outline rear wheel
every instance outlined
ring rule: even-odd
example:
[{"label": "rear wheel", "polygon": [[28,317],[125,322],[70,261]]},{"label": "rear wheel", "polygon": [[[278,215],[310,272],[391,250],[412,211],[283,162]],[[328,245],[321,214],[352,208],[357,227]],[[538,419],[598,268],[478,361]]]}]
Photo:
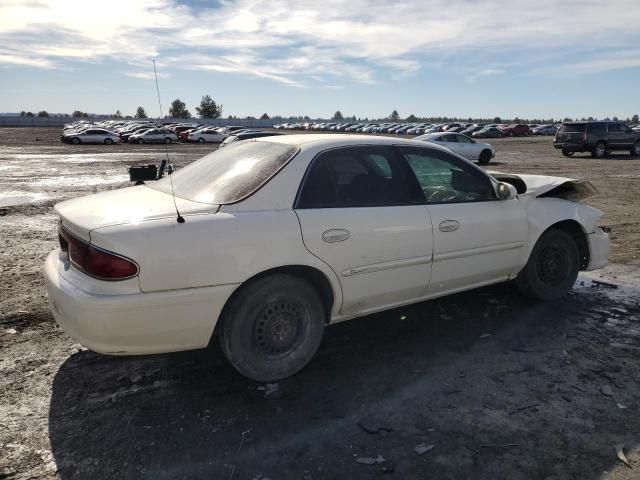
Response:
[{"label": "rear wheel", "polygon": [[553,229],[544,233],[538,240],[532,252],[526,265],[516,278],[516,284],[521,291],[528,296],[543,300],[554,300],[562,297],[571,290],[579,272],[579,254],[577,246],[572,237],[563,231]]},{"label": "rear wheel", "polygon": [[111,145],[113,142],[113,140],[109,138],[106,138],[104,141],[105,144],[107,145]]},{"label": "rear wheel", "polygon": [[638,156],[640,156],[640,141],[639,141],[635,143],[631,150],[631,155]]},{"label": "rear wheel", "polygon": [[596,158],[601,158],[605,157],[607,152],[605,143],[601,141],[599,141],[596,145],[592,151],[592,156]]},{"label": "rear wheel", "polygon": [[75,136],[72,140],[72,143],[77,145],[81,143],[80,139],[76,137]]},{"label": "rear wheel", "polygon": [[491,152],[487,150],[483,150],[485,151],[482,151],[479,157],[479,164],[484,165],[488,164],[490,162],[491,158]]},{"label": "rear wheel", "polygon": [[569,157],[573,156],[574,152],[573,151],[565,150],[567,149],[562,149],[562,152],[563,156],[568,157]]},{"label": "rear wheel", "polygon": [[243,375],[259,382],[266,382],[283,379],[298,372],[307,365],[318,349],[323,336],[325,312],[320,297],[314,288],[305,280],[289,275],[278,274],[262,278],[244,287],[225,309],[224,315],[221,319],[220,345],[229,362]]}]

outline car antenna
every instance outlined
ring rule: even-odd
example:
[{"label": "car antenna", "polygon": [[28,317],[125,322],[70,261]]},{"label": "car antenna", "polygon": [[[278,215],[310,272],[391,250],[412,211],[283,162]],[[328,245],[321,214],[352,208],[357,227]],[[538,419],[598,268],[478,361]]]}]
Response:
[{"label": "car antenna", "polygon": [[[169,165],[169,161],[168,148],[166,143],[164,143],[165,149],[166,158],[166,162],[168,166],[168,174],[170,182],[171,188],[171,192],[175,209],[177,214],[177,223],[185,223],[185,219],[181,215],[177,206],[172,179],[173,168]],[[152,60],[153,63],[154,73],[160,114],[160,119],[163,119],[163,114],[160,95],[158,81],[155,59]]]}]

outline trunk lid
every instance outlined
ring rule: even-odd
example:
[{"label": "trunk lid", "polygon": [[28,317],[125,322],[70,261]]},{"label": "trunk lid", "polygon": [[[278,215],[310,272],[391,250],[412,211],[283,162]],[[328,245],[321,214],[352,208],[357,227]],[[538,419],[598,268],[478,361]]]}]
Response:
[{"label": "trunk lid", "polygon": [[138,186],[102,192],[97,194],[64,201],[55,205],[54,210],[59,215],[61,224],[73,233],[89,242],[91,230],[102,227],[131,223],[138,223],[151,220],[176,216],[176,204],[182,215],[202,213],[216,213],[219,209],[219,205],[204,204],[175,197],[175,204],[172,195],[143,186]]}]

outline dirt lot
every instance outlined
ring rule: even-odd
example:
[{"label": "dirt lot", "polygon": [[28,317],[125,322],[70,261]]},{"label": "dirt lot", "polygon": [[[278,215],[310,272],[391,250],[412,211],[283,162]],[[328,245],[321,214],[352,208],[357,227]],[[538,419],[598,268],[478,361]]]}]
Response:
[{"label": "dirt lot", "polygon": [[[296,479],[380,478],[511,479],[640,479],[640,186],[640,161],[621,154],[599,162],[583,155],[565,159],[553,149],[549,138],[492,140],[498,152],[492,169],[506,172],[547,174],[591,179],[601,193],[588,201],[607,213],[602,223],[612,227],[612,265],[598,276],[618,285],[616,289],[591,282],[596,276],[583,275],[567,299],[548,305],[526,301],[505,284],[356,320],[329,328],[316,359],[301,374],[275,385],[260,385],[242,378],[226,364],[216,346],[204,351],[133,358],[106,357],[86,350],[62,333],[48,313],[40,269],[48,252],[57,246],[52,205],[62,199],[126,185],[126,165],[156,162],[164,156],[164,146],[73,146],[60,144],[58,129],[0,129],[0,207],[0,232],[3,244],[0,262],[0,478]],[[214,146],[174,145],[169,148],[172,163],[183,165],[212,150]],[[616,445],[623,445],[632,469],[616,458]],[[414,450],[422,443],[427,451],[420,455]],[[381,463],[360,463],[371,457]]]}]

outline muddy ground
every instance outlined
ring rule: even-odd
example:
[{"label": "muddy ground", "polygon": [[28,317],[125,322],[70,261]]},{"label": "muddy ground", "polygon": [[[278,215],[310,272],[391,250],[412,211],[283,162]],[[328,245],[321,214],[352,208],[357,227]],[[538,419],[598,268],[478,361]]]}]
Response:
[{"label": "muddy ground", "polygon": [[[59,200],[126,185],[126,166],[156,162],[164,156],[164,146],[73,146],[60,144],[58,129],[0,129],[0,389],[0,478],[297,479],[379,478],[512,479],[640,479],[640,212],[640,160],[621,154],[599,162],[583,155],[565,159],[553,149],[549,138],[491,140],[498,152],[492,170],[580,177],[591,180],[602,192],[588,201],[607,213],[602,223],[613,228],[611,260],[614,264],[596,276],[582,275],[574,291],[563,301],[547,304],[527,301],[505,284],[363,318],[329,328],[317,357],[301,374],[275,385],[262,385],[246,380],[227,366],[215,344],[203,351],[135,358],[106,357],[83,349],[56,326],[47,310],[41,270],[45,255],[56,246],[54,203]],[[171,162],[183,165],[216,148],[207,145],[170,145]],[[616,445],[622,445],[631,468],[616,457]],[[615,289],[592,281],[598,277],[616,285]]]}]

